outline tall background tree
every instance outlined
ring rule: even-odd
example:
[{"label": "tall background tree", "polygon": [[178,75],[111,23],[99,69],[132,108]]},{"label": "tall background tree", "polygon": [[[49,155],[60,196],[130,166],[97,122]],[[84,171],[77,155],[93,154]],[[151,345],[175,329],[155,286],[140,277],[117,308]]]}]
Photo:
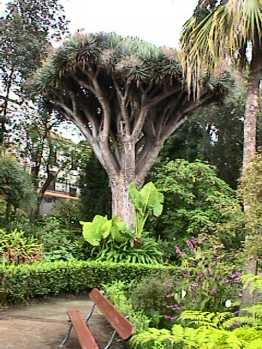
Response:
[{"label": "tall background tree", "polygon": [[25,115],[20,111],[16,118],[16,123],[13,127],[13,135],[10,137],[17,156],[29,171],[34,185],[35,190],[38,194],[37,205],[35,211],[35,216],[39,215],[39,209],[45,193],[49,189],[50,185],[54,184],[58,176],[62,176],[67,177],[67,175],[72,169],[74,159],[78,159],[79,149],[75,143],[61,135],[62,126],[66,127],[66,122],[57,115],[44,107],[39,106],[38,110],[30,110],[30,113]]},{"label": "tall background tree", "polygon": [[51,47],[51,41],[60,40],[67,31],[67,21],[66,21],[63,8],[59,0],[13,0],[7,2],[4,16],[0,18],[0,144],[2,144],[7,135],[8,125],[10,128],[10,119],[12,116],[12,107],[18,108],[24,102],[29,100],[25,95],[25,81],[32,73],[35,68],[40,65],[41,60],[46,56]]},{"label": "tall background tree", "polygon": [[[228,0],[223,2],[211,1],[199,1],[199,4],[193,16],[186,22],[181,40],[183,51],[183,64],[186,74],[189,87],[193,85],[197,96],[201,90],[202,77],[207,71],[210,73],[220,73],[221,69],[225,69],[225,64],[233,63],[237,68],[241,68],[242,72],[247,74],[247,92],[244,116],[243,164],[243,172],[246,170],[249,164],[255,156],[256,152],[256,144],[257,116],[259,111],[260,93],[260,87],[262,63],[262,0]],[[246,265],[246,272],[257,273],[257,257],[251,253],[248,257]],[[243,300],[244,304],[250,302],[248,292],[244,292]],[[244,200],[244,209],[246,212],[250,209],[250,205]]]},{"label": "tall background tree", "polygon": [[4,221],[6,225],[9,223],[12,216],[19,208],[24,210],[28,210],[32,208],[35,202],[35,197],[32,183],[30,175],[26,172],[18,161],[11,155],[1,151],[0,154],[0,199],[4,201],[5,205],[5,212]]},{"label": "tall background tree", "polygon": [[181,42],[184,53],[182,62],[186,73],[189,89],[192,85],[198,95],[201,88],[203,74],[207,72],[214,73],[220,72],[225,69],[225,62],[229,63],[233,62],[238,68],[242,68],[243,73],[247,68],[247,94],[244,117],[243,170],[255,155],[256,149],[256,128],[257,116],[259,109],[259,88],[261,76],[262,62],[262,45],[261,41],[262,31],[262,0],[228,0],[223,2],[211,1],[200,1],[198,6],[194,14],[185,24]]},{"label": "tall background tree", "polygon": [[[243,142],[243,119],[245,94],[234,84],[230,82],[229,86],[230,92],[223,102],[206,107],[200,108],[181,128],[178,132],[167,141],[160,154],[158,162],[164,162],[167,160],[184,159],[191,162],[196,160],[200,160],[208,163],[216,167],[218,175],[222,178],[234,189],[237,187],[242,166]],[[259,128],[258,137],[258,144],[261,144],[261,131]]]},{"label": "tall background tree", "polygon": [[213,102],[224,92],[221,84],[208,82],[202,92],[197,101],[190,100],[183,80],[179,62],[174,51],[161,49],[137,39],[123,38],[114,34],[76,35],[66,42],[52,54],[42,68],[36,73],[33,85],[34,89],[46,96],[56,110],[77,125],[92,147],[96,156],[108,174],[112,195],[112,214],[120,217],[130,225],[133,225],[133,209],[128,197],[128,187],[131,182],[141,185],[157,157],[161,148],[168,137],[181,126],[194,111],[202,105]]}]

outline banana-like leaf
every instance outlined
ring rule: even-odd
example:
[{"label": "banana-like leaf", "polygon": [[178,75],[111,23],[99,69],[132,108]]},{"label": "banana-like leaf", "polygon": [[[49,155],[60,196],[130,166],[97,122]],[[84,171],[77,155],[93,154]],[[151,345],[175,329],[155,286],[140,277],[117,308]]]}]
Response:
[{"label": "banana-like leaf", "polygon": [[143,202],[145,206],[151,210],[152,210],[153,214],[153,215],[157,217],[161,215],[163,209],[163,205],[164,197],[162,193],[160,193],[152,182],[150,182],[143,186],[144,187],[140,190],[140,194]]},{"label": "banana-like leaf", "polygon": [[93,220],[92,222],[86,222],[80,221],[80,223],[83,227],[83,236],[85,240],[89,242],[92,246],[99,246],[100,242],[103,237],[103,233],[105,236],[107,233],[107,229],[106,225],[103,229],[103,227],[107,221],[107,217],[99,216],[101,215],[96,215]]},{"label": "banana-like leaf", "polygon": [[104,221],[104,222],[101,227],[101,234],[103,239],[105,239],[110,235],[112,227],[112,220],[108,220]]},{"label": "banana-like leaf", "polygon": [[121,241],[124,237],[124,233],[127,229],[127,225],[118,218],[114,216],[112,219],[108,220],[107,216],[104,217],[96,214],[92,222],[85,222],[81,221],[80,223],[83,227],[83,238],[93,246],[99,246],[102,240],[112,237],[111,238],[116,241]]},{"label": "banana-like leaf", "polygon": [[143,198],[141,195],[141,194],[134,183],[131,183],[128,189],[129,197],[136,209],[140,214],[143,214],[144,208],[144,203]]},{"label": "banana-like leaf", "polygon": [[117,217],[113,217],[111,221],[112,221],[111,232],[110,231],[112,239],[116,241],[120,241],[124,239],[125,238],[125,234],[122,234],[127,231],[128,228],[126,224]]},{"label": "banana-like leaf", "polygon": [[150,182],[143,186],[143,187],[140,191],[137,189],[134,183],[129,184],[129,196],[136,209],[139,213],[139,214],[144,215],[147,211],[151,210],[153,214],[153,215],[157,217],[161,215],[163,209],[163,205],[164,197],[162,193],[160,193],[152,182]]}]

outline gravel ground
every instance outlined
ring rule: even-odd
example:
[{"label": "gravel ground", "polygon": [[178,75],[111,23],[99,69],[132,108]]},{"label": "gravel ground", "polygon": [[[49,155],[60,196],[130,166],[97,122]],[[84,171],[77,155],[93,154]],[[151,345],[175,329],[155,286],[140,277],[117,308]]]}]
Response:
[{"label": "gravel ground", "polygon": [[[90,310],[92,303],[85,297],[71,297],[69,298],[57,298],[39,303],[35,303],[25,306],[14,307],[6,309],[0,312],[0,349],[57,349],[68,327],[66,313],[67,309],[75,308],[79,309],[84,316]],[[97,310],[90,321],[90,328],[101,348],[105,345],[110,337],[112,330],[103,317]],[[73,332],[70,340],[66,345],[65,349],[79,349],[80,347]],[[111,348],[114,349],[122,349],[126,347],[117,339]]]}]

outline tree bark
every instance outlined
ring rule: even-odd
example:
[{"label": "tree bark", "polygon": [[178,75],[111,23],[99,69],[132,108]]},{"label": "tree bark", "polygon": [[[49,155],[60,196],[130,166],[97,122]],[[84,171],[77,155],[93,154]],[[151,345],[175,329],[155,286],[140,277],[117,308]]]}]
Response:
[{"label": "tree bark", "polygon": [[110,184],[112,196],[112,216],[116,216],[126,223],[130,228],[134,226],[134,209],[132,204],[129,199],[128,190],[129,185],[132,181],[130,177],[127,178],[122,174],[114,178],[110,178]]},{"label": "tree bark", "polygon": [[0,118],[0,145],[3,145],[5,138],[6,128],[7,116],[8,112],[8,108],[9,96],[11,91],[14,69],[12,68],[9,76],[6,88],[6,93],[3,108],[3,113],[1,117]]},{"label": "tree bark", "polygon": [[261,75],[262,63],[262,48],[254,48],[253,54],[248,81],[247,96],[245,109],[244,122],[244,135],[243,158],[243,171],[245,170],[250,161],[254,158],[256,151],[256,132],[257,116],[259,109],[259,88]]},{"label": "tree bark", "polygon": [[118,175],[109,176],[112,195],[112,216],[117,216],[125,222],[126,222],[129,227],[133,227],[135,222],[134,208],[129,198],[128,191],[129,183],[136,182],[135,167],[136,166],[135,159],[135,142],[129,137],[124,140],[122,147],[121,158],[121,169]]},{"label": "tree bark", "polygon": [[[253,49],[252,55],[252,59],[248,81],[247,95],[244,119],[244,134],[243,157],[243,169],[242,167],[243,174],[246,169],[248,165],[253,159],[256,153],[256,131],[257,117],[259,110],[260,81],[261,77],[262,61],[262,49],[259,45],[259,43],[257,40],[257,44]],[[254,255],[250,256],[250,254],[247,258],[244,268],[244,272],[247,273],[256,275],[257,271],[258,257]],[[251,293],[249,287],[248,289],[243,290],[241,306],[242,308],[253,303],[255,298]],[[244,212],[246,215],[250,208],[244,198]]]}]

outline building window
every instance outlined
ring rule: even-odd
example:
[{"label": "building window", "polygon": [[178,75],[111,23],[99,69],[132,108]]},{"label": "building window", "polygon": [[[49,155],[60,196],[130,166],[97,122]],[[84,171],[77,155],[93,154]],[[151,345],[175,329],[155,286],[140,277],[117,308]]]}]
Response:
[{"label": "building window", "polygon": [[76,196],[77,194],[77,188],[75,187],[71,187],[70,185],[69,190],[69,192],[71,196]]}]

